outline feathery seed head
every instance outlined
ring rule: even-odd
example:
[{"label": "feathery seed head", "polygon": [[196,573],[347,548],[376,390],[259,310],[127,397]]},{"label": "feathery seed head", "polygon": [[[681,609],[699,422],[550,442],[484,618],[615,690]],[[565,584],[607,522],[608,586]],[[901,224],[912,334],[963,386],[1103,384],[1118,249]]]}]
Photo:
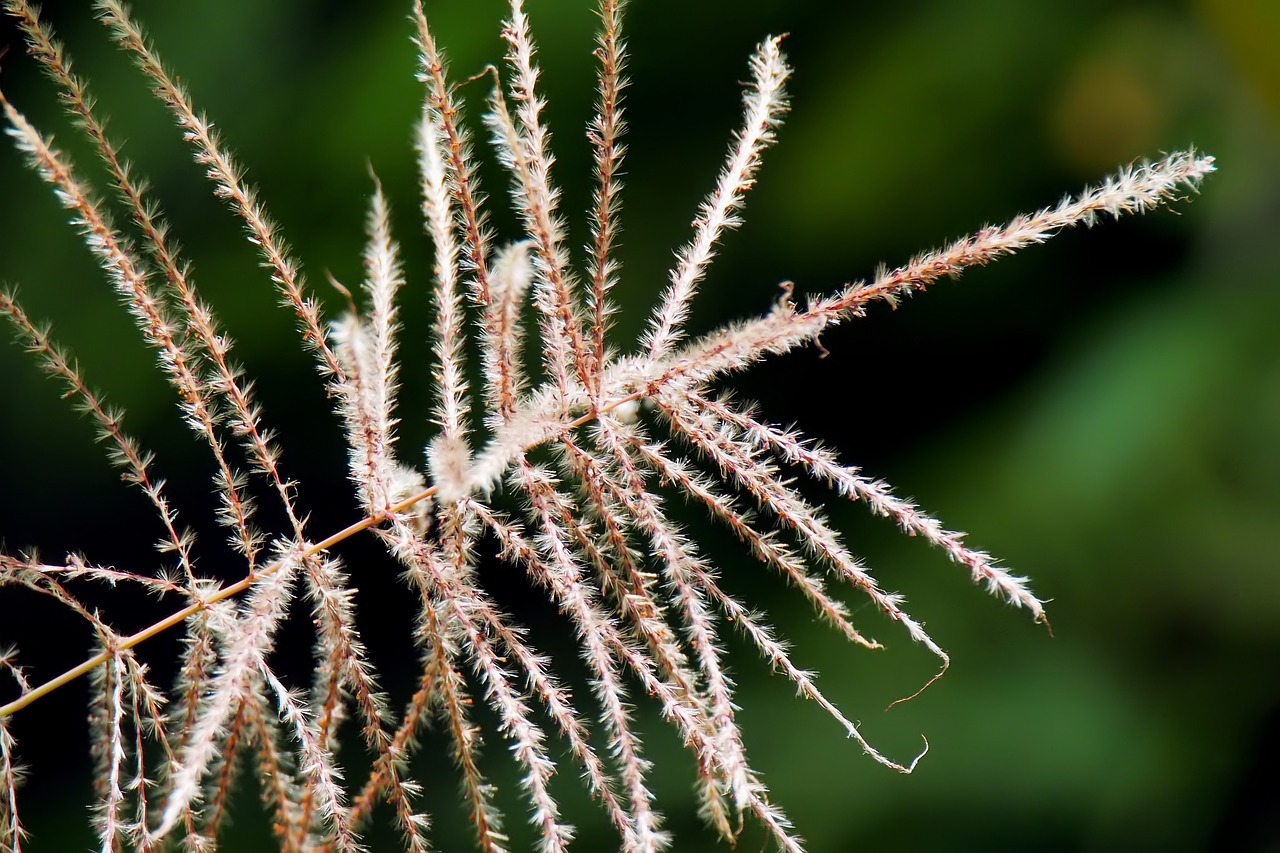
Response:
[{"label": "feathery seed head", "polygon": [[[176,836],[187,849],[212,849],[234,799],[236,754],[251,751],[280,850],[357,851],[371,819],[393,820],[408,851],[426,853],[431,830],[411,756],[443,739],[458,769],[478,848],[495,853],[509,848],[501,804],[479,758],[482,747],[503,742],[519,770],[529,825],[543,851],[565,851],[576,834],[556,797],[564,748],[628,853],[653,853],[671,846],[634,706],[651,700],[693,755],[701,815],[730,844],[751,817],[786,851],[802,850],[799,838],[756,771],[741,724],[725,636],[728,627],[876,763],[909,774],[919,762],[884,755],[824,693],[761,610],[740,601],[721,583],[721,554],[670,508],[675,495],[729,530],[766,570],[777,572],[834,632],[866,650],[883,648],[858,627],[843,594],[859,596],[937,658],[940,678],[951,658],[874,574],[792,475],[801,475],[929,542],[994,595],[1046,621],[1043,604],[1021,577],[903,498],[802,435],[711,389],[724,374],[813,342],[878,299],[889,303],[1082,223],[1149,210],[1195,190],[1215,163],[1192,151],[1128,168],[1060,204],[989,228],[799,307],[789,284],[770,311],[689,340],[688,311],[726,233],[739,226],[746,196],[787,109],[782,38],[766,38],[751,57],[742,118],[635,352],[617,356],[606,346],[618,265],[625,53],[619,0],[601,0],[596,113],[588,128],[596,184],[588,214],[592,237],[581,269],[569,248],[529,15],[513,0],[502,33],[507,55],[485,119],[523,233],[503,244],[491,232],[464,116],[420,2],[413,5],[424,97],[416,134],[423,226],[435,252],[430,285],[405,281],[388,201],[375,177],[359,300],[340,286],[350,310],[326,327],[298,267],[254,188],[121,3],[98,0],[99,16],[147,77],[258,254],[331,393],[345,439],[360,520],[319,540],[246,380],[168,235],[163,213],[109,141],[82,82],[28,0],[5,0],[115,182],[138,244],[123,237],[59,151],[1,95],[9,134],[65,207],[172,384],[183,419],[209,448],[223,526],[243,574],[232,584],[199,573],[195,546],[142,449],[39,322],[7,292],[0,300],[20,339],[95,422],[125,480],[143,489],[161,520],[163,563],[153,572],[109,568],[75,556],[58,565],[0,554],[0,583],[49,597],[89,623],[101,649],[81,666],[34,688],[7,649],[0,663],[23,695],[0,709],[0,847],[18,849],[17,766],[8,717],[77,675],[94,673],[91,721],[98,779],[96,824],[103,849],[156,848]],[[416,692],[399,708],[385,694],[355,620],[361,598],[333,549],[367,531],[404,570],[420,664]],[[430,288],[433,372],[438,388],[423,469],[396,457],[399,296],[405,286]],[[477,568],[491,535],[502,561],[524,573],[571,626],[590,689],[571,696],[562,671],[483,585]],[[171,617],[122,637],[75,590],[79,582],[131,583],[175,602]],[[281,628],[295,607],[306,606],[316,638],[310,689],[291,684],[276,663]],[[177,685],[168,693],[151,685],[134,647],[177,624],[186,630]],[[348,782],[337,744],[355,735],[369,772]],[[541,373],[524,365],[526,327],[541,345]],[[259,528],[253,499],[271,502],[278,529]],[[472,344],[479,357],[476,382],[465,363]]]}]

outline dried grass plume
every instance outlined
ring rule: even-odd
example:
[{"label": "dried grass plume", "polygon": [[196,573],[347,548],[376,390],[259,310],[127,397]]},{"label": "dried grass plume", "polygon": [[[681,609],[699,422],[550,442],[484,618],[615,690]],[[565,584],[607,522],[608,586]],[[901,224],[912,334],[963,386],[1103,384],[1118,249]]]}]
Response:
[{"label": "dried grass plume", "polygon": [[[153,568],[117,570],[75,555],[51,563],[19,552],[0,553],[0,583],[52,598],[85,620],[97,644],[83,664],[55,678],[20,668],[21,648],[0,653],[7,703],[0,708],[0,851],[23,850],[18,754],[10,719],[63,684],[88,674],[96,790],[93,817],[102,850],[213,850],[230,815],[237,754],[248,753],[281,851],[360,851],[371,819],[393,821],[407,851],[433,848],[429,798],[441,785],[418,776],[414,754],[447,739],[480,850],[508,850],[507,823],[528,820],[543,852],[568,850],[575,834],[562,811],[556,774],[579,775],[629,852],[664,850],[672,840],[649,784],[654,771],[632,714],[636,703],[652,702],[693,756],[702,817],[731,845],[747,819],[762,825],[781,850],[801,851],[801,839],[753,766],[739,720],[723,635],[737,630],[773,671],[822,708],[871,760],[908,774],[919,758],[886,756],[824,694],[759,608],[723,589],[716,560],[667,505],[674,493],[734,534],[766,571],[779,573],[838,637],[869,650],[881,647],[855,624],[844,596],[863,597],[947,667],[947,653],[861,560],[792,478],[798,472],[932,544],[997,598],[1048,621],[1026,580],[813,440],[712,389],[725,375],[815,341],[829,328],[1074,226],[1158,207],[1195,190],[1214,159],[1189,151],[1127,168],[1061,203],[989,228],[802,305],[788,292],[765,314],[692,338],[686,319],[725,233],[739,225],[745,198],[786,113],[789,70],[779,38],[765,38],[750,58],[739,125],[639,342],[610,341],[622,171],[626,65],[619,0],[600,0],[596,113],[587,130],[595,160],[589,243],[582,257],[568,243],[530,23],[520,0],[513,0],[502,32],[507,54],[481,125],[469,125],[421,4],[411,7],[423,94],[416,142],[423,222],[435,254],[431,282],[406,281],[387,199],[375,178],[361,284],[346,291],[350,310],[328,321],[253,185],[128,10],[116,0],[96,0],[101,23],[148,78],[228,211],[240,221],[329,390],[349,451],[349,478],[363,519],[342,531],[316,529],[228,339],[169,235],[164,216],[106,131],[83,80],[28,0],[4,0],[115,185],[109,198],[96,197],[66,154],[1,94],[9,136],[51,188],[155,355],[187,425],[208,448],[221,525],[239,560],[240,582],[219,584],[197,569],[198,548],[140,446],[42,321],[30,316],[10,289],[0,299],[19,341],[91,419],[124,480],[147,494],[164,534]],[[417,609],[418,689],[406,704],[389,701],[356,627],[360,599],[334,547],[355,534],[375,538],[397,562]],[[479,582],[478,555],[486,548],[534,582],[572,628],[591,695],[570,695],[562,672]],[[399,292],[431,288],[435,435],[424,450],[397,444]],[[140,586],[172,603],[172,616],[137,633],[122,634],[76,590],[91,581]],[[521,234],[502,238],[489,225],[475,161],[479,131],[505,170]],[[273,657],[282,625],[294,617],[315,627],[312,684],[288,683]],[[145,640],[168,630],[184,635],[177,682],[156,685],[139,655]],[[477,756],[484,747],[508,749],[521,774],[522,814],[487,779]],[[339,741],[358,741],[372,769],[355,772],[340,759]],[[275,503],[276,530],[259,525],[253,496]],[[526,337],[537,336],[543,361],[527,365]]]}]

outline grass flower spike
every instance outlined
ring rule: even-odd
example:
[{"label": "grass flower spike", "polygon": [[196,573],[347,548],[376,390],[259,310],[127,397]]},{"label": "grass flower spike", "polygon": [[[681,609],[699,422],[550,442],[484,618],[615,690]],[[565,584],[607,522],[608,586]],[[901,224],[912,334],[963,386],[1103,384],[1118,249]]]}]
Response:
[{"label": "grass flower spike", "polygon": [[[9,290],[0,301],[19,341],[91,419],[125,481],[144,491],[164,530],[155,567],[124,570],[94,563],[92,553],[48,562],[20,551],[0,553],[0,585],[58,602],[85,622],[95,647],[84,663],[58,676],[20,668],[21,647],[0,654],[0,851],[24,850],[16,715],[79,675],[91,675],[89,719],[97,779],[93,820],[102,850],[216,850],[238,802],[237,758],[247,754],[280,851],[362,851],[374,823],[390,823],[407,851],[435,850],[430,813],[441,782],[423,775],[418,753],[442,748],[452,757],[479,850],[517,850],[510,827],[523,821],[542,852],[571,850],[575,837],[557,776],[580,776],[628,853],[659,851],[672,846],[638,709],[655,708],[691,755],[702,818],[730,845],[750,821],[790,852],[804,844],[754,765],[740,719],[725,634],[735,630],[770,669],[831,716],[831,730],[889,769],[910,774],[920,757],[886,755],[821,689],[763,610],[726,589],[718,556],[674,505],[674,497],[732,533],[765,572],[776,572],[835,634],[866,650],[879,649],[845,599],[863,599],[948,667],[949,655],[848,544],[798,475],[928,541],[993,595],[1047,624],[1046,610],[1027,582],[916,506],[793,428],[783,427],[718,388],[724,376],[819,340],[828,329],[1075,226],[1153,209],[1195,191],[1214,159],[1191,151],[1123,169],[1097,186],[800,305],[789,290],[765,314],[691,337],[687,318],[726,233],[740,225],[744,203],[787,112],[784,39],[765,38],[750,59],[740,124],[637,344],[611,340],[624,155],[626,62],[621,0],[599,2],[597,108],[588,128],[595,180],[584,256],[570,244],[529,14],[514,0],[503,28],[504,68],[469,82],[493,87],[482,123],[471,124],[421,4],[407,9],[420,58],[421,118],[415,132],[422,224],[435,256],[428,282],[405,271],[389,199],[374,177],[362,283],[336,286],[347,309],[328,322],[262,198],[129,11],[116,0],[95,2],[100,22],[150,82],[227,211],[238,220],[317,366],[348,448],[348,475],[360,520],[337,532],[308,521],[307,498],[234,357],[234,348],[170,237],[164,214],[108,135],[84,81],[29,0],[3,0],[114,184],[110,197],[97,198],[67,155],[0,93],[9,136],[58,199],[155,357],[185,423],[208,449],[221,528],[237,560],[238,582],[214,581],[147,453],[44,324]],[[360,566],[345,564],[340,545],[355,535],[373,538],[396,564],[414,605],[417,681],[407,702],[392,701],[358,627]],[[432,294],[433,437],[424,449],[397,442],[401,322],[400,293],[415,287]],[[579,662],[554,661],[481,580],[484,561],[497,560],[541,590],[572,631]],[[170,617],[126,635],[81,592],[93,582],[146,589],[171,605]],[[481,184],[476,132],[492,143],[521,232],[498,235]],[[283,629],[293,619],[311,626],[312,682],[295,684],[277,662]],[[184,636],[173,685],[158,685],[141,659],[152,636],[171,631]],[[496,787],[480,751],[507,750],[520,778],[519,795]]]}]

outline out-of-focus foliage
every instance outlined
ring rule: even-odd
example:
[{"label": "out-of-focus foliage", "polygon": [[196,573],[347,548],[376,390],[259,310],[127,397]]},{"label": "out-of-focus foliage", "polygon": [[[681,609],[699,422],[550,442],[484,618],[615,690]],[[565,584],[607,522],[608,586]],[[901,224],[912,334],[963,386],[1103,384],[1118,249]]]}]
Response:
[{"label": "out-of-focus foliage", "polygon": [[[807,351],[754,371],[733,384],[775,420],[797,421],[1028,575],[1050,604],[1055,636],[973,593],[957,568],[852,509],[836,513],[888,587],[901,589],[957,664],[913,703],[879,711],[927,679],[932,662],[899,639],[878,656],[853,655],[796,605],[779,626],[879,747],[905,758],[925,731],[933,748],[914,776],[901,777],[832,742],[839,732],[746,653],[736,659],[745,728],[768,781],[815,849],[1273,849],[1279,841],[1280,680],[1280,252],[1280,13],[1270,0],[1042,3],[996,0],[855,4],[645,0],[629,8],[631,78],[622,300],[618,341],[632,340],[728,141],[750,47],[768,32],[789,31],[793,113],[697,310],[702,325],[763,311],[784,279],[817,294],[993,220],[1045,204],[1131,159],[1193,144],[1217,156],[1220,169],[1194,205],[1071,235],[838,331],[823,362]],[[419,105],[406,5],[233,0],[204,4],[136,2],[158,44],[247,166],[321,292],[326,271],[356,279],[370,163],[397,205],[410,276],[405,317],[424,318],[429,254],[418,228],[410,130]],[[294,334],[254,258],[140,79],[80,8],[49,9],[132,157],[150,175],[196,264],[196,278],[236,338],[308,507],[322,522],[352,515],[339,434]],[[182,500],[209,503],[206,471],[145,351],[44,186],[1,147],[0,277],[19,285],[30,311],[47,315],[165,464]],[[86,547],[100,563],[153,560],[110,543],[138,511],[79,422],[15,347],[0,348],[0,534],[9,546]],[[590,157],[581,129],[591,113],[591,9],[576,0],[528,3],[539,36],[566,210],[586,208]],[[459,78],[500,59],[498,0],[436,0],[430,11]],[[703,850],[684,769],[678,746],[650,724],[656,781],[681,850]],[[83,152],[31,63],[4,58],[5,93],[73,152]],[[420,446],[431,379],[424,343],[405,340],[404,447]],[[81,696],[65,695],[14,727],[28,746],[82,712]],[[47,800],[26,815],[49,848],[65,779],[32,776]],[[3,614],[0,644],[30,633],[41,613]],[[49,639],[49,661],[73,663],[88,638]],[[438,817],[438,849],[466,830],[459,811]],[[730,586],[772,593],[769,582],[725,568]],[[360,581],[371,597],[395,593],[392,577]],[[54,533],[69,510],[77,519],[76,542]],[[442,803],[457,788],[442,756]],[[49,743],[71,761],[83,743]],[[586,812],[582,832],[609,831]],[[489,83],[470,84],[477,106]],[[506,191],[495,170],[488,191]]]}]

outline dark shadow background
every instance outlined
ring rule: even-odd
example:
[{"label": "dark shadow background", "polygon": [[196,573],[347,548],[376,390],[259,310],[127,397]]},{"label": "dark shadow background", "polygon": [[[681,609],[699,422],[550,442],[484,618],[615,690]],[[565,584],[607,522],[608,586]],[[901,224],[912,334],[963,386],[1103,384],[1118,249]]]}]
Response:
[{"label": "dark shadow background", "polygon": [[[1066,235],[823,337],[830,357],[803,350],[732,381],[774,421],[796,422],[1028,575],[1049,605],[1055,636],[974,590],[958,568],[855,507],[828,501],[829,510],[888,588],[899,590],[956,662],[945,680],[887,715],[879,709],[927,680],[934,662],[852,596],[857,616],[890,649],[875,655],[845,647],[774,580],[708,533],[731,588],[767,609],[831,696],[887,754],[907,759],[927,734],[933,750],[910,778],[876,766],[739,642],[732,649],[750,755],[813,849],[1279,850],[1280,662],[1280,345],[1280,7],[1268,0],[856,3],[645,0],[630,7],[629,144],[617,347],[635,339],[737,123],[747,55],[765,34],[788,31],[793,112],[697,305],[696,328],[766,311],[784,279],[817,294],[983,225],[1049,203],[1131,160],[1196,144],[1221,165],[1193,204]],[[371,163],[389,190],[407,256],[401,456],[416,463],[429,434],[429,248],[420,231],[410,130],[420,108],[406,4],[233,0],[202,4],[135,2],[158,47],[238,154],[330,308],[342,308],[323,273],[357,282]],[[291,324],[233,219],[219,206],[165,113],[80,4],[45,4],[138,169],[148,175],[255,385],[318,536],[355,518],[339,430]],[[49,191],[6,145],[0,148],[0,275],[80,358],[92,383],[129,412],[125,425],[155,452],[183,519],[201,533],[203,571],[230,579],[239,576],[211,520],[208,455],[179,423],[173,398]],[[75,549],[97,563],[153,567],[159,530],[142,497],[121,486],[90,432],[16,346],[0,349],[0,535],[7,551],[37,548],[52,561]],[[12,723],[30,773],[24,811],[36,852],[89,848],[84,684],[76,683],[24,712]],[[566,213],[587,207],[593,17],[586,1],[532,0]],[[361,626],[398,702],[414,673],[407,595],[367,541],[342,547],[360,589]],[[14,644],[36,680],[80,660],[92,638],[46,602],[7,589],[0,594],[0,644]],[[641,702],[660,804],[683,852],[713,846],[695,821],[691,761]],[[428,11],[461,79],[500,59],[498,0],[436,0]],[[8,27],[0,86],[102,186],[96,165]],[[437,850],[467,849],[468,830],[442,736],[420,758]],[[551,609],[507,569],[487,568],[486,580],[561,661],[573,661],[571,639]],[[587,851],[617,846],[566,762],[560,784]],[[486,766],[504,793],[514,850],[531,848],[502,740],[490,727]],[[124,592],[88,593],[122,632],[139,629],[166,610]],[[231,850],[256,850],[265,824],[246,789]],[[306,685],[306,617],[282,638],[282,664]],[[486,160],[497,227],[513,236],[503,179]],[[142,653],[166,684],[178,644],[164,638]],[[588,239],[583,217],[573,216],[573,245]],[[487,83],[469,87],[477,119]],[[759,830],[748,827],[743,850],[762,847]]]}]

